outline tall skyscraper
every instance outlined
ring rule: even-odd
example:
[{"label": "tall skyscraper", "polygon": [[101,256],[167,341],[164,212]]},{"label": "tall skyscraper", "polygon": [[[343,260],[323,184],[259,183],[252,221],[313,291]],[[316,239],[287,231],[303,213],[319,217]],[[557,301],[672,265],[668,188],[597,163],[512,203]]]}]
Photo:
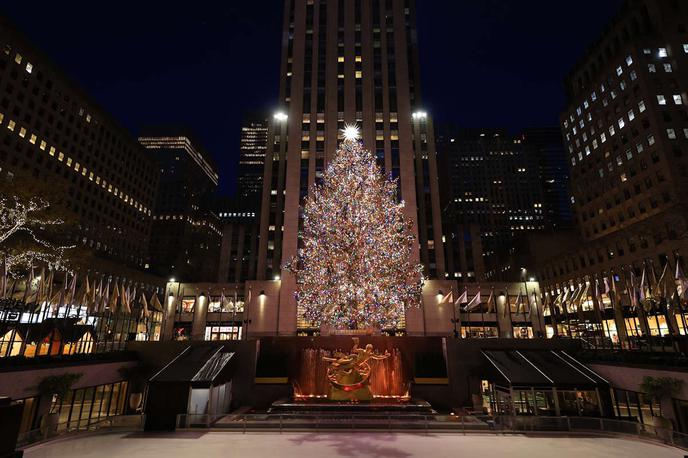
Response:
[{"label": "tall skyscraper", "polygon": [[[457,259],[458,254],[456,244],[461,238],[465,239],[471,232],[467,230],[470,224],[479,225],[484,265],[484,279],[502,279],[512,266],[504,262],[510,256],[515,240],[523,234],[544,229],[543,192],[537,156],[532,149],[526,146],[520,136],[512,137],[506,131],[497,129],[459,129],[443,128],[438,135],[438,147],[442,171],[441,173],[445,215],[445,234],[450,240],[447,244],[447,249],[456,251],[453,255],[447,254],[447,258]],[[476,269],[468,272],[468,281],[480,280],[480,262],[473,262]],[[450,274],[463,279],[461,264],[455,264]],[[456,224],[464,225],[464,229],[457,230]]]},{"label": "tall skyscraper", "polygon": [[[571,169],[571,197],[581,242],[573,249],[559,253],[541,268],[541,277],[548,292],[555,297],[570,288],[593,284],[597,281],[608,283],[613,279],[618,285],[618,295],[612,300],[594,298],[595,306],[604,304],[605,332],[618,336],[663,333],[672,328],[672,318],[667,314],[645,322],[642,309],[631,308],[632,298],[625,287],[633,274],[639,279],[644,271],[649,279],[659,277],[667,264],[670,272],[688,256],[688,225],[686,209],[688,202],[688,33],[688,6],[686,2],[667,0],[631,0],[569,74],[566,80],[568,95],[567,107],[561,116],[561,128]],[[638,319],[641,325],[628,325]]]},{"label": "tall skyscraper", "polygon": [[538,181],[539,181],[543,199],[543,213],[545,229],[551,231],[572,228],[573,218],[569,196],[569,168],[561,134],[561,130],[557,127],[548,127],[546,128],[529,128],[521,132],[519,136],[527,153],[535,157]]},{"label": "tall skyscraper", "polygon": [[153,219],[153,230],[155,235],[151,240],[151,271],[166,278],[172,277],[180,281],[206,281],[216,278],[222,233],[220,220],[213,210],[212,195],[216,189],[219,179],[214,162],[193,137],[178,128],[152,128],[144,131],[138,142],[157,160],[160,180]]},{"label": "tall skyscraper", "polygon": [[66,191],[60,198],[68,209],[78,217],[78,226],[73,235],[73,241],[103,257],[138,268],[146,268],[153,208],[158,179],[156,165],[130,134],[58,69],[20,33],[4,19],[0,18],[0,135],[0,168],[4,173],[22,171],[45,183],[55,183],[56,192]]},{"label": "tall skyscraper", "polygon": [[222,223],[222,238],[217,281],[221,283],[239,283],[255,279],[255,274],[257,258],[258,234],[259,230],[258,223],[258,215],[254,203],[239,196],[235,199],[222,199],[218,204],[218,214]]},{"label": "tall skyscraper", "polygon": [[285,0],[280,93],[280,109],[270,121],[263,190],[257,279],[281,278],[280,320],[296,320],[296,306],[293,294],[296,286],[294,276],[280,268],[283,262],[293,257],[298,249],[301,206],[333,156],[345,124],[358,124],[365,147],[374,151],[383,170],[399,180],[400,197],[405,203],[406,217],[413,222],[419,245],[417,259],[421,261],[430,277],[444,277],[445,269],[433,130],[430,118],[424,110],[420,97],[414,2],[410,0]]},{"label": "tall skyscraper", "polygon": [[237,193],[240,198],[245,198],[259,202],[263,191],[263,184],[264,164],[268,138],[268,123],[266,115],[250,114],[244,119],[241,129],[239,165],[237,177]]}]

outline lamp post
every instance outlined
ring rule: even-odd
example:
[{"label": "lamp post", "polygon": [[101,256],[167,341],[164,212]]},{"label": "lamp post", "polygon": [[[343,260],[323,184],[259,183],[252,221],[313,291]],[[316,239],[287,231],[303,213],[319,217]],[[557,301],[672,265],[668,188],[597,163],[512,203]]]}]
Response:
[{"label": "lamp post", "polygon": [[[527,284],[527,270],[525,267],[521,267],[521,272],[524,285],[525,295],[525,299],[529,309],[529,312],[531,312],[531,331],[534,336],[534,329],[532,317],[532,313],[530,301]],[[522,310],[525,325],[527,330],[527,319],[525,309],[525,305]]]}]

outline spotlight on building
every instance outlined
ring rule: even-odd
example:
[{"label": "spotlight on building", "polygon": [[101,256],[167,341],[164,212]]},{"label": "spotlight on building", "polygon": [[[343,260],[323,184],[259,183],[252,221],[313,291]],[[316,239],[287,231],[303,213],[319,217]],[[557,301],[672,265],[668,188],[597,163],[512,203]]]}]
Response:
[{"label": "spotlight on building", "polygon": [[528,281],[533,282],[535,281],[535,277],[530,276]]},{"label": "spotlight on building", "polygon": [[413,119],[426,119],[427,117],[427,113],[424,111],[417,111],[412,114]]},{"label": "spotlight on building", "polygon": [[262,297],[266,296],[266,294],[264,290],[261,290],[259,294],[260,297]]},{"label": "spotlight on building", "polygon": [[274,119],[275,120],[279,122],[283,122],[287,121],[288,117],[288,115],[282,111],[279,111],[275,113],[273,117]]},{"label": "spotlight on building", "polygon": [[442,290],[438,290],[437,295],[438,302],[439,301],[443,300],[444,294]]},{"label": "spotlight on building", "polygon": [[274,278],[275,281],[279,281],[280,280],[280,276],[279,275],[275,275]]},{"label": "spotlight on building", "polygon": [[173,277],[169,279],[169,283],[170,282],[174,283],[176,281],[174,277]]}]

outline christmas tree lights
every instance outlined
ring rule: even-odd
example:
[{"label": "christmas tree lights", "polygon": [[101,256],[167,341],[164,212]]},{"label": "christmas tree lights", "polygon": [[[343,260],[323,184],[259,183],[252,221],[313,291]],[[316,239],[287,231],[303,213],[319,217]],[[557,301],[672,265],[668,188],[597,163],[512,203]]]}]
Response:
[{"label": "christmas tree lights", "polygon": [[301,240],[302,244],[297,256],[284,266],[297,277],[297,302],[304,310],[304,318],[315,325],[325,325],[340,329],[390,329],[398,326],[407,308],[419,305],[422,283],[422,265],[413,262],[413,251],[416,244],[411,222],[405,220],[403,213],[404,201],[397,202],[397,181],[383,175],[370,151],[365,150],[358,138],[358,129],[352,126],[345,126],[343,140],[337,153],[325,172],[321,183],[317,184],[305,203]]}]

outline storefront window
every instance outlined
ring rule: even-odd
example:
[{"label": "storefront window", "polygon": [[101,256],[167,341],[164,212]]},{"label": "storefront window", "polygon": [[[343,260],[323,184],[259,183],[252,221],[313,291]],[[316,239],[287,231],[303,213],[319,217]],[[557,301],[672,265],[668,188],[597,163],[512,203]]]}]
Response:
[{"label": "storefront window", "polygon": [[194,306],[196,301],[195,297],[186,297],[182,299],[181,304],[181,311],[184,313],[193,313],[194,311]]},{"label": "storefront window", "polygon": [[513,329],[513,337],[515,338],[528,339],[533,338],[533,334],[532,327],[528,326],[514,326]]},{"label": "storefront window", "polygon": [[16,356],[20,353],[23,340],[20,334],[14,329],[9,329],[4,335],[0,336],[0,357]]},{"label": "storefront window", "polygon": [[205,341],[226,340],[241,340],[242,336],[242,327],[239,325],[235,325],[225,326],[218,325],[214,326],[206,326],[205,333]]},{"label": "storefront window", "polygon": [[91,424],[107,416],[118,415],[124,413],[124,400],[126,392],[127,382],[117,382],[117,383],[79,389],[70,391],[58,406],[54,404],[52,409],[59,413],[58,431],[85,429]]}]

